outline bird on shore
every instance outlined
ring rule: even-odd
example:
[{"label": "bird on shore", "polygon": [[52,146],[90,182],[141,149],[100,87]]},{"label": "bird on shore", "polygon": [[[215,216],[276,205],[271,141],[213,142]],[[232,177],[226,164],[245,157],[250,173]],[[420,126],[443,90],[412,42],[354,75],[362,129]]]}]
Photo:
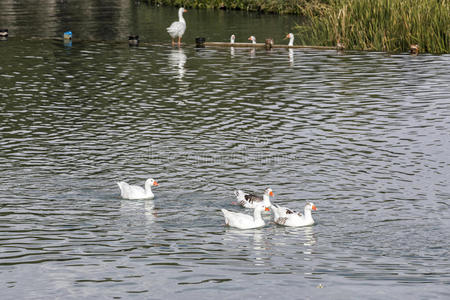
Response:
[{"label": "bird on shore", "polygon": [[265,41],[265,46],[266,50],[269,50],[273,48],[274,44],[274,40],[271,38],[267,38]]},{"label": "bird on shore", "polygon": [[305,206],[303,215],[301,212],[297,212],[288,208],[279,206],[275,204],[271,206],[272,210],[274,214],[274,222],[280,225],[293,227],[306,226],[314,224],[314,221],[312,217],[312,210],[316,211],[317,209],[313,203],[309,202]]},{"label": "bird on shore", "polygon": [[128,199],[132,200],[139,199],[153,199],[154,195],[151,189],[152,186],[158,186],[158,184],[154,179],[150,178],[148,179],[147,179],[143,188],[140,186],[135,185],[131,185],[123,181],[117,183],[120,189],[121,193],[121,197],[124,199]]},{"label": "bird on shore", "polygon": [[414,44],[410,45],[410,53],[416,55],[419,53],[419,49],[420,49],[418,44]]},{"label": "bird on shore", "polygon": [[225,209],[221,209],[225,219],[225,224],[231,227],[242,229],[249,229],[263,227],[265,223],[261,215],[262,211],[269,211],[270,209],[262,204],[254,208],[253,216],[241,213],[233,212],[229,211]]},{"label": "bird on shore", "polygon": [[183,13],[187,12],[187,10],[182,7],[178,9],[178,14],[179,20],[174,22],[167,28],[167,32],[168,32],[172,39],[172,46],[176,45],[175,44],[175,38],[178,38],[178,46],[182,45],[181,44],[181,39],[186,29],[186,23],[183,17]]},{"label": "bird on shore", "polygon": [[233,33],[230,38],[230,43],[233,44],[235,43],[235,36]]},{"label": "bird on shore", "polygon": [[253,36],[251,36],[247,39],[253,42],[252,43],[252,44],[256,44],[256,38]]},{"label": "bird on shore", "polygon": [[289,41],[288,46],[293,46],[294,44],[294,34],[292,33],[288,33],[290,34],[286,35],[285,39],[289,39]]},{"label": "bird on shore", "polygon": [[341,41],[339,37],[337,40],[336,47],[336,49],[339,51],[341,51],[345,49],[345,46]]}]

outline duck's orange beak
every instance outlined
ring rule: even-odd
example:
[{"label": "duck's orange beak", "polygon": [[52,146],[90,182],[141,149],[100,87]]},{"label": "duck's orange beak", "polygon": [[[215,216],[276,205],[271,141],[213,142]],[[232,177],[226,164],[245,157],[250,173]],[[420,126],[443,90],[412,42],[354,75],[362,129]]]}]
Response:
[{"label": "duck's orange beak", "polygon": [[269,195],[273,197],[274,195],[273,191],[271,191],[270,190]]},{"label": "duck's orange beak", "polygon": [[248,39],[248,40],[252,40],[250,36]]},{"label": "duck's orange beak", "polygon": [[317,209],[315,205],[312,205],[312,210],[316,211]]},{"label": "duck's orange beak", "polygon": [[155,180],[153,184],[154,186],[158,186],[159,185]]},{"label": "duck's orange beak", "polygon": [[270,211],[269,207],[265,207],[265,211]]},{"label": "duck's orange beak", "polygon": [[184,10],[184,13],[188,12],[185,8]]},{"label": "duck's orange beak", "polygon": [[287,35],[286,36],[284,39],[287,39],[291,36],[289,34]]}]

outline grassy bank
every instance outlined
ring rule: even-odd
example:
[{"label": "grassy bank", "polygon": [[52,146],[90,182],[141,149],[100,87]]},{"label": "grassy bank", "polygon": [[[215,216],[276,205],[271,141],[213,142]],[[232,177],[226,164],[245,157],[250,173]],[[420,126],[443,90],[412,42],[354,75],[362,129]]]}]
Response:
[{"label": "grassy bank", "polygon": [[446,0],[330,0],[328,5],[318,6],[307,6],[301,12],[309,17],[309,22],[296,28],[300,42],[307,45],[335,45],[339,41],[344,44],[346,49],[397,52],[409,50],[411,44],[419,44],[421,52],[438,53],[450,53],[450,2]]},{"label": "grassy bank", "polygon": [[308,23],[296,26],[296,42],[305,45],[328,46],[336,46],[337,42],[344,44],[346,49],[359,50],[398,52],[408,51],[411,44],[418,44],[421,52],[426,52],[439,54],[450,53],[450,0],[143,0],[153,5],[183,6],[189,8],[237,9],[242,10],[284,14],[288,13],[302,15],[308,17]]},{"label": "grassy bank", "polygon": [[227,9],[254,11],[259,11],[268,13],[289,14],[302,14],[304,8],[312,3],[316,3],[325,2],[322,0],[147,0],[146,2],[153,4],[176,6],[183,6],[187,8],[204,8]]}]

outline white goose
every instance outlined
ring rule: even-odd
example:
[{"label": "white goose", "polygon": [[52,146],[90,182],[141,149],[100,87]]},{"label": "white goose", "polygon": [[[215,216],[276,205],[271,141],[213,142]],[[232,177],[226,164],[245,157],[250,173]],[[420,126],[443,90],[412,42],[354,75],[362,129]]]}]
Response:
[{"label": "white goose", "polygon": [[253,194],[246,193],[241,190],[237,190],[234,192],[236,196],[238,202],[237,203],[242,206],[246,208],[255,208],[260,205],[263,204],[267,207],[271,207],[270,196],[274,197],[274,194],[271,188],[266,188],[264,192],[263,197],[257,196]]},{"label": "white goose", "polygon": [[120,189],[121,193],[121,197],[125,199],[153,199],[154,195],[151,189],[152,186],[158,186],[158,184],[154,179],[150,178],[146,180],[145,184],[145,188],[143,188],[139,186],[134,185],[130,185],[127,183],[123,181],[117,183]]},{"label": "white goose", "polygon": [[294,46],[294,35],[293,33],[289,33],[288,36],[287,34],[285,39],[289,38],[289,41],[288,46]]},{"label": "white goose", "polygon": [[183,17],[183,13],[188,11],[182,7],[178,9],[178,12],[179,20],[172,23],[167,29],[167,31],[172,38],[172,47],[175,43],[174,39],[178,36],[178,46],[182,45],[181,44],[181,38],[183,35],[186,29],[186,23]]},{"label": "white goose", "polygon": [[306,226],[314,224],[314,220],[313,220],[311,210],[317,210],[316,206],[310,202],[306,204],[304,210],[304,214],[295,211],[284,207],[279,206],[275,204],[271,206],[274,214],[274,222],[280,225],[293,227]]},{"label": "white goose", "polygon": [[233,33],[230,38],[230,43],[233,44],[235,43],[235,36]]},{"label": "white goose", "polygon": [[252,43],[252,44],[256,44],[256,38],[253,36],[251,36],[247,39],[253,42]]},{"label": "white goose", "polygon": [[231,212],[225,209],[220,209],[224,215],[225,219],[225,224],[231,227],[235,227],[241,229],[249,229],[263,227],[265,223],[261,216],[261,211],[270,211],[269,207],[262,205],[258,205],[254,210],[253,218],[251,215],[247,215],[242,213]]}]

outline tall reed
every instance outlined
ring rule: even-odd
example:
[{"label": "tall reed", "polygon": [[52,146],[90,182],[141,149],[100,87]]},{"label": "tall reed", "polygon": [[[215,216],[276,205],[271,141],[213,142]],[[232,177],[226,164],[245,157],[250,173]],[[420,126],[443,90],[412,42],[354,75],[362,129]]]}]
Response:
[{"label": "tall reed", "polygon": [[301,13],[308,16],[309,22],[296,27],[300,42],[307,45],[335,45],[339,42],[343,43],[347,49],[399,52],[409,50],[410,44],[419,44],[420,51],[432,53],[450,53],[450,4],[448,0],[330,0],[328,5],[316,6],[305,6]]}]

